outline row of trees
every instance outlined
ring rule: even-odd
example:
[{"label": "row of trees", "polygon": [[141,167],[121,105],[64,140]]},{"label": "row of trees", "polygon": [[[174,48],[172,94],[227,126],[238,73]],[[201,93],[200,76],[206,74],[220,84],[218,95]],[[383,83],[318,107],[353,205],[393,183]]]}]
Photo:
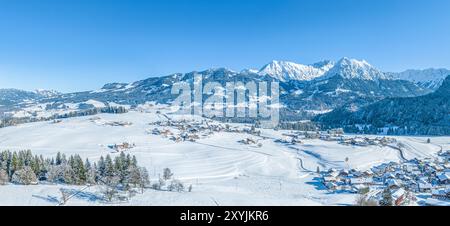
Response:
[{"label": "row of trees", "polygon": [[279,123],[278,128],[284,130],[289,130],[308,131],[319,131],[319,127],[314,122],[306,121],[308,122],[299,121],[295,122],[283,121]]},{"label": "row of trees", "polygon": [[31,117],[17,118],[13,117],[5,118],[0,120],[0,128],[11,126],[14,126],[20,124],[36,122],[41,121],[48,121],[67,118],[84,116],[95,115],[100,113],[104,113],[117,114],[127,113],[129,111],[125,107],[119,106],[107,106],[109,107],[96,108],[92,108],[76,111],[72,111],[67,113],[61,114],[56,114],[52,116],[48,117],[38,117],[34,112]]},{"label": "row of trees", "polygon": [[[58,152],[55,157],[49,158],[45,158],[41,155],[33,155],[30,150],[16,152],[6,151],[0,152],[0,185],[4,185],[11,183],[26,185],[30,185],[42,183],[54,183],[70,185],[83,185],[88,186],[95,185],[99,185],[104,196],[105,200],[111,201],[125,192],[132,196],[135,192],[139,191],[143,193],[145,188],[151,188],[156,190],[160,190],[182,192],[186,190],[192,192],[192,185],[186,188],[182,182],[174,178],[173,174],[169,168],[164,169],[161,177],[152,184],[151,183],[146,168],[139,166],[136,157],[122,152],[113,159],[109,154],[105,157],[101,156],[98,161],[92,162],[87,159],[83,160],[79,155],[72,155],[68,157],[64,154]],[[64,200],[67,201],[68,194],[63,194]]]},{"label": "row of trees", "polygon": [[72,185],[92,185],[99,184],[116,189],[117,188],[126,190],[132,187],[137,187],[143,189],[150,184],[149,176],[147,170],[143,167],[139,167],[135,156],[125,155],[123,152],[113,159],[110,155],[100,157],[99,161],[91,163],[88,159],[84,160],[78,155],[72,155],[66,158],[66,155],[59,153],[53,158],[44,158],[43,156],[33,155],[31,150],[17,152],[3,151],[0,155],[0,184],[5,184],[9,182],[27,185],[36,184],[42,181],[67,184]]},{"label": "row of trees", "polygon": [[[343,125],[344,131],[348,133],[363,134],[375,134],[398,135],[442,135],[449,134],[450,130],[443,128],[446,126],[430,125],[425,125],[427,126],[419,125],[415,126],[393,127],[387,127],[387,131],[384,127],[380,128],[373,126],[365,126],[347,125]],[[330,126],[326,128],[333,128],[333,126]]]}]

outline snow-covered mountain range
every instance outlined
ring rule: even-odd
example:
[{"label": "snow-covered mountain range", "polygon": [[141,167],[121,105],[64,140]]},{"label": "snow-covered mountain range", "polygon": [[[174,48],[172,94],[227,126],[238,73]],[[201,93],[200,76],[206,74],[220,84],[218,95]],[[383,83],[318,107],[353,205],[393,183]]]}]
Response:
[{"label": "snow-covered mountain range", "polygon": [[258,73],[262,75],[269,75],[281,81],[288,81],[292,80],[305,81],[310,81],[316,79],[326,79],[334,76],[339,75],[347,79],[361,79],[366,80],[389,79],[394,78],[382,72],[371,65],[364,60],[361,61],[344,57],[337,62],[329,61],[328,60],[309,65],[306,65],[283,61],[273,61],[262,68]]},{"label": "snow-covered mountain range", "polygon": [[446,77],[446,76],[450,74],[450,70],[441,68],[442,69],[435,69],[433,68],[421,70],[414,70],[412,69],[401,72],[383,72],[370,64],[364,60],[358,60],[345,57],[336,62],[327,60],[308,65],[295,63],[286,61],[274,61],[264,66],[260,71],[250,70],[251,71],[263,75],[269,75],[281,81],[289,81],[293,80],[302,81],[310,81],[316,79],[325,79],[330,78],[336,75],[339,75],[347,79],[353,79],[374,80],[381,79],[404,80],[415,83],[421,87],[435,90],[440,86]]},{"label": "snow-covered mountain range", "polygon": [[91,108],[121,106],[133,107],[148,102],[169,103],[177,97],[170,93],[172,85],[179,81],[192,82],[194,74],[203,75],[204,83],[211,82],[217,82],[223,85],[227,82],[269,81],[278,81],[280,85],[280,100],[284,107],[280,110],[282,119],[297,120],[310,119],[316,115],[328,112],[340,107],[349,106],[355,109],[388,98],[422,96],[435,90],[448,70],[435,70],[417,71],[406,73],[385,73],[363,60],[358,60],[347,58],[342,58],[336,62],[324,61],[313,64],[306,65],[280,61],[273,61],[265,66],[260,70],[244,70],[240,72],[233,71],[223,68],[210,69],[198,72],[180,73],[159,77],[153,77],[131,83],[111,83],[105,85],[99,90],[63,94],[53,91],[40,90],[33,92],[11,89],[0,89],[0,117],[47,117],[51,114],[78,111],[84,111]]},{"label": "snow-covered mountain range", "polygon": [[329,78],[338,75],[344,77],[342,78],[351,79],[374,80],[383,79],[390,79],[390,77],[385,74],[368,63],[365,60],[361,61],[344,57],[340,60],[331,68],[326,72],[322,78],[323,79]]},{"label": "snow-covered mountain range", "polygon": [[403,72],[397,73],[387,73],[394,78],[399,79],[410,81],[415,83],[422,87],[433,89],[433,90],[438,88],[442,83],[449,74],[450,76],[450,70],[441,68],[442,69],[438,69],[430,68],[429,69],[421,70],[407,70]]},{"label": "snow-covered mountain range", "polygon": [[322,76],[334,66],[334,62],[330,61],[325,61],[310,65],[297,64],[292,62],[282,61],[273,61],[262,68],[256,73],[263,75],[269,75],[281,81],[297,80],[308,81]]}]

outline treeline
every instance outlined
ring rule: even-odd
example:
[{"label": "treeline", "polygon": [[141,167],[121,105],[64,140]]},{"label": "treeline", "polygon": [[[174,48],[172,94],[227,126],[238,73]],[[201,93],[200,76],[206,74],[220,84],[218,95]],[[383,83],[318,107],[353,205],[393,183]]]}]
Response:
[{"label": "treeline", "polygon": [[289,130],[308,131],[318,131],[321,129],[313,122],[309,121],[301,122],[303,121],[291,122],[287,121],[283,121],[279,123],[278,128],[284,130]]},{"label": "treeline", "polygon": [[450,128],[448,125],[447,127],[438,125],[436,126],[432,125],[426,126],[412,126],[396,127],[378,128],[374,126],[360,126],[353,125],[349,126],[343,126],[345,133],[366,134],[371,134],[394,135],[446,135],[450,134]]},{"label": "treeline", "polygon": [[0,128],[18,125],[20,124],[36,122],[44,121],[48,121],[67,118],[76,117],[95,115],[100,113],[104,113],[117,114],[127,113],[129,111],[125,107],[119,106],[107,106],[109,107],[85,109],[87,110],[74,111],[62,114],[56,114],[52,116],[48,117],[37,117],[37,115],[32,115],[31,117],[15,118],[11,117],[2,119],[0,122]]},{"label": "treeline", "polygon": [[70,185],[105,185],[111,189],[111,191],[116,191],[117,189],[126,190],[132,187],[137,187],[143,189],[150,184],[149,176],[147,170],[143,167],[139,167],[135,156],[125,155],[123,152],[118,156],[113,159],[110,155],[100,157],[99,161],[91,163],[88,159],[84,160],[78,155],[67,156],[58,152],[55,158],[45,158],[41,155],[33,155],[31,150],[17,152],[3,151],[0,155],[0,184],[4,184],[11,183],[27,185],[36,184],[43,182],[60,183]]}]

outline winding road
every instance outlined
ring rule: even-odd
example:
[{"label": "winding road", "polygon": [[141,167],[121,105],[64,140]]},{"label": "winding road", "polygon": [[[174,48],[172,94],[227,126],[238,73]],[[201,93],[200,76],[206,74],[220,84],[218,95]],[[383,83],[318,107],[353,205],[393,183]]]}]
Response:
[{"label": "winding road", "polygon": [[398,151],[399,153],[399,155],[403,162],[404,161],[408,161],[410,160],[406,159],[402,149],[398,147],[391,145],[386,145],[389,147],[393,149]]}]

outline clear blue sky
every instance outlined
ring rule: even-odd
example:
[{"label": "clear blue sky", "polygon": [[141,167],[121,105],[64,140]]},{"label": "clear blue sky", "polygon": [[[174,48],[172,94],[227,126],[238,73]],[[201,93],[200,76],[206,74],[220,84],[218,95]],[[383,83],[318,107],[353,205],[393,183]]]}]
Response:
[{"label": "clear blue sky", "polygon": [[450,67],[450,1],[446,0],[293,0],[151,0],[144,1],[132,0],[0,0],[0,88],[11,87],[32,90],[36,88],[55,89],[62,91],[88,90],[97,89],[107,82],[129,82],[153,76],[165,75],[176,72],[186,72],[214,67],[225,67],[236,70],[247,68],[258,68],[272,60],[288,60],[301,63],[312,63],[325,59],[336,60],[344,56],[366,60],[384,71],[399,71],[409,68]]}]

